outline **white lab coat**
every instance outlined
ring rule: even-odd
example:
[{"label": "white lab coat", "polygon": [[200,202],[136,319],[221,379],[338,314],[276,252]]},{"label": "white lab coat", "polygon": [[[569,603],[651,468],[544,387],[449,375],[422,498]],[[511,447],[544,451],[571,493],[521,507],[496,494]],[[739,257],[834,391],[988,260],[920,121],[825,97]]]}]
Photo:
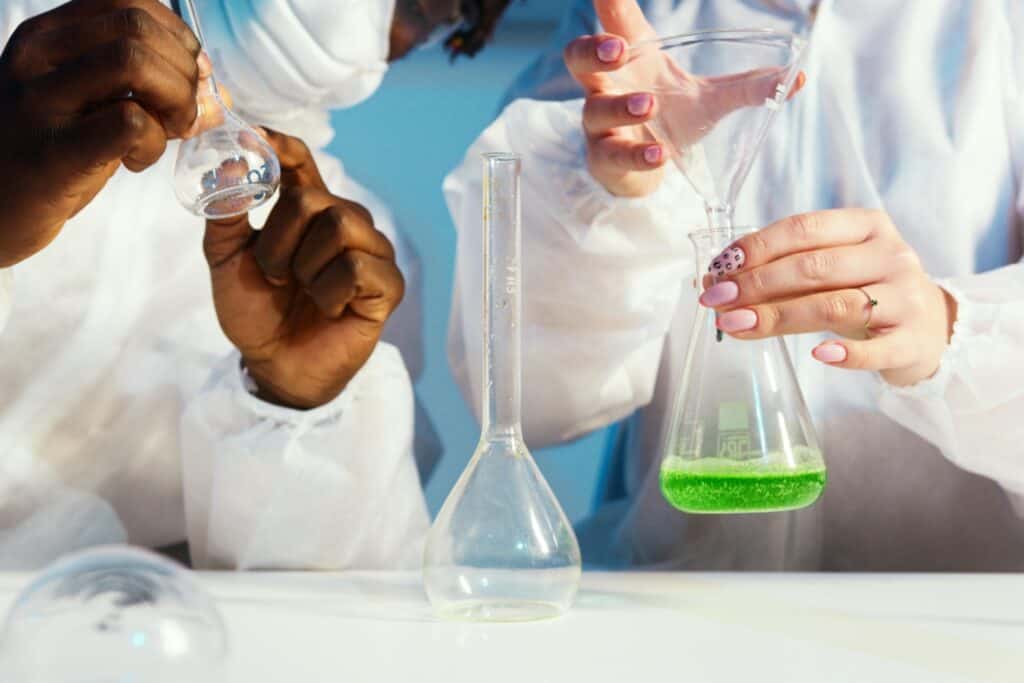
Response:
[{"label": "white lab coat", "polygon": [[955,333],[936,376],[913,387],[894,390],[873,374],[825,367],[809,355],[822,334],[789,338],[788,345],[826,455],[830,484],[818,505],[793,513],[746,516],[688,516],[675,511],[660,497],[657,475],[663,425],[680,376],[696,308],[693,254],[685,233],[705,222],[701,204],[676,169],[669,169],[665,184],[645,200],[609,196],[586,172],[580,123],[581,94],[565,72],[560,50],[569,39],[598,30],[590,0],[577,0],[548,52],[518,80],[511,96],[540,99],[514,101],[472,146],[463,163],[446,179],[445,192],[458,232],[458,257],[449,344],[451,367],[473,406],[480,390],[480,152],[502,150],[524,154],[524,430],[533,446],[562,442],[627,418],[616,431],[610,474],[597,511],[579,527],[585,561],[595,564],[738,569],[1024,569],[1024,267],[1019,263],[1024,222],[1024,4],[1011,0],[823,0],[811,29],[809,0],[641,0],[647,16],[661,35],[718,27],[771,27],[810,32],[806,87],[780,113],[740,197],[736,220],[759,226],[795,213],[837,207],[885,208],[926,266],[960,302]]},{"label": "white lab coat", "polygon": [[[413,452],[414,397],[409,374],[396,346],[384,342],[337,399],[313,411],[296,411],[265,404],[248,393],[236,353],[218,328],[201,247],[203,223],[176,204],[170,183],[176,144],[156,166],[137,176],[120,170],[91,205],[69,222],[55,242],[25,262],[0,273],[0,383],[0,568],[34,568],[69,550],[100,543],[128,542],[157,548],[188,539],[196,566],[235,568],[367,568],[417,565],[421,540],[429,522]],[[410,295],[385,333],[419,364],[418,265],[396,233],[389,211],[345,174],[340,162],[319,151],[316,159],[333,192],[367,205],[381,230],[397,244],[400,264],[410,282]],[[331,135],[326,112],[312,104],[324,98],[296,89],[279,106],[294,115],[270,123],[320,148]],[[57,0],[17,0],[0,4],[0,37],[4,43],[21,20],[57,5]],[[267,95],[241,88],[233,93],[241,107]],[[297,30],[293,41],[311,40]]]}]

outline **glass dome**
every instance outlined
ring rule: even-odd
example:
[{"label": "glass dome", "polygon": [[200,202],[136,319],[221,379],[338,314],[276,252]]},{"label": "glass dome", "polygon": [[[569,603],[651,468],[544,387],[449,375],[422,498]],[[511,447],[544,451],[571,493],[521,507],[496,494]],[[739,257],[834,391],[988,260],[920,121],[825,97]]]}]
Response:
[{"label": "glass dome", "polygon": [[94,548],[62,558],[45,570],[15,599],[0,632],[0,680],[25,683],[209,683],[223,680],[228,647],[225,627],[215,605],[187,570],[149,551],[117,546]]}]

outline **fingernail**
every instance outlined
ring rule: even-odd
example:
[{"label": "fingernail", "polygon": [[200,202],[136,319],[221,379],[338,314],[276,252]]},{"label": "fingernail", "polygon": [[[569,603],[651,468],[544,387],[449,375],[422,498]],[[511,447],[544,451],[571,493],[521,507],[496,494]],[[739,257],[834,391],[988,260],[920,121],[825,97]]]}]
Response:
[{"label": "fingernail", "polygon": [[611,63],[616,61],[623,54],[624,46],[622,41],[616,38],[609,38],[598,44],[596,51],[599,60],[606,63]]},{"label": "fingernail", "polygon": [[648,147],[644,151],[644,158],[646,162],[653,165],[659,163],[662,158],[662,150],[660,145],[653,145]]},{"label": "fingernail", "polygon": [[649,112],[653,102],[651,95],[645,94],[635,94],[628,97],[627,102],[627,109],[631,115],[640,117],[645,115]]},{"label": "fingernail", "polygon": [[707,307],[717,307],[734,301],[738,296],[739,291],[738,286],[735,282],[729,281],[725,281],[712,286],[703,293],[700,298],[700,303]]},{"label": "fingernail", "polygon": [[745,264],[745,254],[741,248],[737,247],[729,247],[713,259],[708,271],[716,277],[721,277],[738,271]]},{"label": "fingernail", "polygon": [[207,78],[212,75],[213,69],[212,62],[207,54],[203,50],[197,58],[197,64],[200,78]]},{"label": "fingernail", "polygon": [[840,344],[832,342],[824,344],[819,346],[812,351],[812,355],[818,360],[825,363],[836,363],[845,361],[847,357],[847,349]]},{"label": "fingernail", "polygon": [[740,309],[719,315],[717,321],[717,327],[725,332],[732,333],[749,330],[756,326],[757,322],[757,316],[754,311],[747,309]]}]

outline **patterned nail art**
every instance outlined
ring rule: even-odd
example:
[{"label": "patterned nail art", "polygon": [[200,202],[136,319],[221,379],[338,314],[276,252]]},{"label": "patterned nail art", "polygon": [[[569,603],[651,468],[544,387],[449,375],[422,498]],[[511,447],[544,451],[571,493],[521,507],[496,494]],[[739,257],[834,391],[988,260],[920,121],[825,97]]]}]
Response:
[{"label": "patterned nail art", "polygon": [[707,271],[716,277],[722,277],[733,273],[739,270],[745,262],[745,255],[741,248],[737,247],[729,247],[716,257],[714,258]]}]

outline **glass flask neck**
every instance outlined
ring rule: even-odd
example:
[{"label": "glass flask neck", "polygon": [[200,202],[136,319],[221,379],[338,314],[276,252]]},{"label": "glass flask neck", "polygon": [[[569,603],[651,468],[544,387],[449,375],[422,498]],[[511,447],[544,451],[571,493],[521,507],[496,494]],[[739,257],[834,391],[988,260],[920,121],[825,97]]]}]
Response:
[{"label": "glass flask neck", "polygon": [[483,352],[482,432],[485,439],[521,439],[521,266],[520,158],[510,154],[486,154],[484,158],[484,258],[485,262],[483,308],[484,323]]},{"label": "glass flask neck", "polygon": [[732,217],[733,213],[733,207],[727,204],[717,205],[706,204],[705,208],[708,222],[708,226],[711,230],[732,228],[733,223]]},{"label": "glass flask neck", "polygon": [[[195,6],[195,0],[181,0],[180,5],[180,9],[181,17],[189,27],[199,42],[202,49],[207,50],[207,45],[200,21],[198,12]],[[208,79],[208,87],[210,92],[221,106],[225,106],[221,100],[215,76],[211,73]]]}]

